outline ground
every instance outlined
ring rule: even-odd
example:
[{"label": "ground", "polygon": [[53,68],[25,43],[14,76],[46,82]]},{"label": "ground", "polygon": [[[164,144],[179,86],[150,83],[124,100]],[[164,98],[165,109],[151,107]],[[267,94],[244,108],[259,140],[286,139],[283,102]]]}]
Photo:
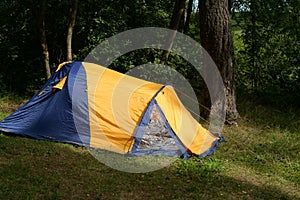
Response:
[{"label": "ground", "polygon": [[[299,152],[300,112],[293,108],[282,110],[266,106],[262,106],[245,101],[239,103],[239,110],[242,116],[238,122],[239,126],[225,126],[223,134],[227,141],[226,143],[221,143],[219,148],[212,156],[200,159],[194,157],[188,160],[178,159],[171,165],[160,170],[148,173],[135,174],[122,172],[107,167],[97,160],[84,148],[71,145],[0,134],[0,199],[119,199],[263,199],[300,199],[300,159]],[[23,102],[23,99],[7,97],[0,99],[0,118],[4,118]]]}]

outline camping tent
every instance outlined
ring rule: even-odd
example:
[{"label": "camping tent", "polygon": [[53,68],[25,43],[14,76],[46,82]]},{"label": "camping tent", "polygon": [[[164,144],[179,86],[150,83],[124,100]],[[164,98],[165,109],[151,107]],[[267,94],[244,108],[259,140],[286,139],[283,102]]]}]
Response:
[{"label": "camping tent", "polygon": [[[11,134],[21,135],[38,139],[70,143],[91,148],[101,149],[128,155],[162,155],[187,157],[192,154],[203,157],[214,152],[221,138],[220,135],[210,133],[197,122],[182,104],[174,89],[171,85],[163,85],[135,78],[92,63],[80,62],[70,62],[61,64],[56,71],[42,88],[26,103],[0,123],[0,131]],[[153,121],[159,121],[166,130],[153,132],[149,127]]]}]

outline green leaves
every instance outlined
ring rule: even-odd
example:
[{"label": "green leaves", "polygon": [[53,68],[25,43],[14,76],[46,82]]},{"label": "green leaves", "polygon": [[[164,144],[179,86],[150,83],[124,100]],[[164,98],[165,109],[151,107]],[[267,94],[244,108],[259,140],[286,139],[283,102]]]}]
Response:
[{"label": "green leaves", "polygon": [[[1,86],[3,84],[6,90],[13,91],[17,91],[21,93],[28,92],[32,94],[32,88],[36,89],[40,87],[43,81],[40,77],[43,77],[44,71],[42,67],[42,55],[38,40],[38,31],[36,27],[36,14],[37,6],[30,0],[20,1],[12,0],[14,1],[4,0],[0,2],[0,67]],[[73,34],[72,51],[74,60],[83,60],[93,48],[107,38],[129,29],[137,27],[151,26],[168,27],[173,7],[173,2],[165,0],[157,1],[148,1],[141,0],[127,1],[119,0],[115,1],[105,0],[99,2],[98,0],[79,1],[75,25]],[[46,2],[45,25],[47,42],[49,51],[51,71],[54,71],[57,65],[66,60],[66,43],[68,19],[70,6],[69,1],[59,0],[50,0]],[[123,66],[121,66],[119,71],[123,71]],[[126,70],[131,66],[125,66]],[[130,61],[135,63],[135,60]]]},{"label": "green leaves", "polygon": [[[236,51],[238,78],[238,85],[243,88],[256,92],[261,90],[261,93],[276,93],[281,94],[299,91],[299,81],[300,65],[299,54],[300,50],[299,39],[299,20],[297,17],[299,14],[300,4],[294,1],[283,1],[279,2],[274,0],[260,1],[262,0],[251,0],[247,2],[236,4],[240,6],[232,17],[237,21],[238,29],[242,30],[240,42],[242,41],[242,45],[236,46]],[[250,9],[243,10],[246,6]]]}]

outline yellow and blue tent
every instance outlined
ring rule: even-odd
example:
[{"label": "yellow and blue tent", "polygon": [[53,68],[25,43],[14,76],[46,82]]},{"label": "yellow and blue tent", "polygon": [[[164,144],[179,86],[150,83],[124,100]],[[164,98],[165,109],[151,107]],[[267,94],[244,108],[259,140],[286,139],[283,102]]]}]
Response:
[{"label": "yellow and blue tent", "polygon": [[[70,143],[91,148],[101,149],[128,155],[160,155],[188,157],[193,154],[203,157],[211,154],[215,151],[222,136],[218,134],[212,134],[198,123],[187,110],[181,102],[172,86],[159,84],[132,77],[92,63],[80,62],[62,63],[42,88],[25,104],[12,114],[0,122],[0,131],[10,134],[15,134],[45,140]],[[166,130],[164,133],[158,132],[154,133],[148,130],[149,124],[158,118],[164,125]]]}]

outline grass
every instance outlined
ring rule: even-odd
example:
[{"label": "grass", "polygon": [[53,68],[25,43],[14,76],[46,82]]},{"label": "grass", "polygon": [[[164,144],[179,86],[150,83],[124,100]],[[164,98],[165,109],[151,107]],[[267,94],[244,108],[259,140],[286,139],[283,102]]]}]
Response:
[{"label": "grass", "polygon": [[[222,143],[217,151],[213,156],[202,159],[193,158],[188,160],[178,159],[171,165],[162,169],[153,172],[136,174],[121,172],[108,167],[102,164],[91,155],[86,149],[66,144],[35,140],[21,137],[0,134],[0,199],[300,199],[300,158],[299,154],[300,148],[300,116],[298,111],[294,109],[279,110],[271,107],[257,105],[249,102],[243,102],[238,106],[242,116],[237,126],[225,127],[223,135],[227,138],[227,143]],[[0,117],[3,118],[13,111],[23,100],[19,98],[4,97],[0,99]]]}]

